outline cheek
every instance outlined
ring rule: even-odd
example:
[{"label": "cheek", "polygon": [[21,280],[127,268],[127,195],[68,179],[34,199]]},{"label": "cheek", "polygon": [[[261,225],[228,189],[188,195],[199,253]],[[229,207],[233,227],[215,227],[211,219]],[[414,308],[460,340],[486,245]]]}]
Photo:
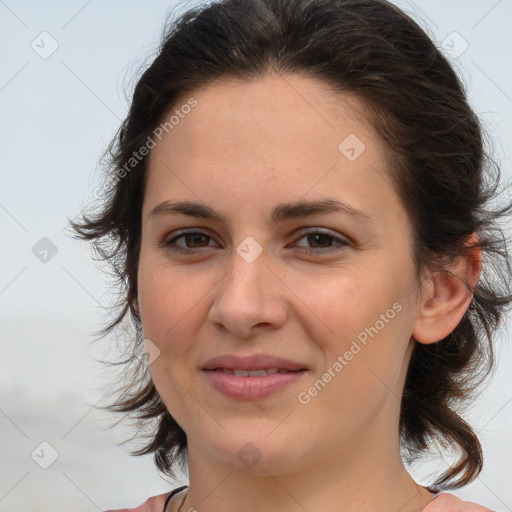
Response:
[{"label": "cheek", "polygon": [[208,298],[208,294],[214,292],[215,286],[215,280],[203,273],[199,274],[181,267],[159,262],[147,260],[141,257],[138,282],[139,298],[139,303],[144,335],[158,346],[163,355],[171,350],[174,355],[184,353],[194,338],[201,321],[198,315],[205,315],[202,305]]},{"label": "cheek", "polygon": [[334,270],[329,276],[318,276],[314,278],[310,275],[297,276],[292,282],[298,295],[311,312],[311,320],[323,326],[322,333],[318,338],[318,343],[326,346],[339,344],[342,349],[341,341],[345,342],[358,338],[362,341],[377,329],[380,334],[395,329],[401,322],[396,320],[404,316],[403,297],[407,288],[403,277],[395,276],[376,265],[369,265],[362,269],[345,269],[336,274]]},{"label": "cheek", "polygon": [[139,301],[144,337],[152,341],[159,349],[159,355],[151,364],[149,368],[152,379],[161,398],[177,422],[181,425],[190,423],[190,418],[202,413],[195,400],[191,399],[193,395],[193,362],[188,362],[201,320],[200,315],[205,315],[201,308],[201,301],[211,288],[203,281],[194,283],[183,269],[147,259],[141,258],[138,283],[139,289]]},{"label": "cheek", "polygon": [[[352,269],[333,277],[314,280],[304,277],[302,283],[303,297],[307,297],[307,304],[313,312],[308,337],[313,340],[322,353],[323,366],[318,368],[319,374],[329,370],[337,376],[331,390],[337,396],[340,392],[355,410],[366,404],[381,400],[383,395],[389,392],[388,386],[394,390],[402,371],[404,356],[409,344],[413,318],[413,311],[408,300],[411,285],[405,265],[384,268],[376,261],[374,265],[365,266],[365,271],[357,272]],[[325,394],[323,398],[328,402],[330,398]]]},{"label": "cheek", "polygon": [[181,309],[184,307],[184,302],[180,300],[172,300],[176,297],[177,289],[175,285],[168,277],[169,274],[162,265],[145,258],[141,254],[141,259],[138,274],[138,293],[141,318],[145,337],[150,339],[160,345],[160,341],[164,332],[172,328],[172,325],[176,322]]}]

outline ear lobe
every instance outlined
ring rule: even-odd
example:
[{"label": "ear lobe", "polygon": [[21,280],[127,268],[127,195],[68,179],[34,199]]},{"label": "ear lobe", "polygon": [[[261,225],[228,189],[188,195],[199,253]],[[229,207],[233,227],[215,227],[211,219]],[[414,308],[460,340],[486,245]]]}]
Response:
[{"label": "ear lobe", "polygon": [[422,285],[421,301],[418,305],[418,314],[413,327],[412,335],[418,342],[426,344],[434,343],[448,336],[459,324],[467,310],[473,298],[473,291],[479,278],[482,260],[482,252],[480,248],[473,246],[479,241],[477,236],[474,232],[466,241],[467,254],[458,258],[452,263],[448,265],[444,271],[437,271],[433,272],[430,279]]}]

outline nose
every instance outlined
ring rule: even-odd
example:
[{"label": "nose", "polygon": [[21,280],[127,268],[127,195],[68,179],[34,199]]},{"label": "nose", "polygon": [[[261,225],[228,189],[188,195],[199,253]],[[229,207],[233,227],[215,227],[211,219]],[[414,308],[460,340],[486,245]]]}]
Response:
[{"label": "nose", "polygon": [[260,330],[270,330],[277,329],[283,325],[286,320],[287,312],[284,293],[287,289],[277,274],[267,265],[268,261],[264,252],[252,262],[248,262],[234,250],[229,262],[228,272],[220,281],[215,289],[214,301],[208,315],[209,320],[216,328],[224,333],[228,332],[239,338],[247,338],[252,336]]}]

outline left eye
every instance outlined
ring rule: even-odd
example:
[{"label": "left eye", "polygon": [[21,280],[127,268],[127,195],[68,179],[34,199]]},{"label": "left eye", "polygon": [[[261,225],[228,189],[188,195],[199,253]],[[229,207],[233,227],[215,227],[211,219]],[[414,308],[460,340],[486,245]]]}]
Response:
[{"label": "left eye", "polygon": [[[321,247],[305,247],[306,251],[311,253],[316,252],[328,252],[341,249],[346,246],[350,245],[348,241],[325,232],[317,230],[315,230],[303,234],[299,240],[306,238],[307,243],[319,246]],[[338,242],[337,246],[332,244],[334,242]]]},{"label": "left eye", "polygon": [[[303,234],[298,240],[306,239],[308,244],[317,245],[317,247],[308,247],[297,244],[296,247],[300,247],[309,253],[330,252],[350,245],[349,241],[319,230],[314,230]],[[175,237],[163,242],[163,245],[174,251],[184,253],[191,253],[196,252],[195,249],[199,249],[210,246],[209,242],[214,239],[209,235],[202,232],[192,231],[194,232],[183,232]],[[185,240],[185,245],[175,243],[181,239]]]}]

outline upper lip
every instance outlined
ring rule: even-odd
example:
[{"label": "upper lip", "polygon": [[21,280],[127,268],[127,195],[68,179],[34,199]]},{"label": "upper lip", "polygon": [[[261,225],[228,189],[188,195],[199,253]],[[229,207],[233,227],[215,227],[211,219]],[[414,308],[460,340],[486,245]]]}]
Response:
[{"label": "upper lip", "polygon": [[294,371],[307,369],[304,364],[286,359],[266,354],[257,354],[243,357],[232,354],[226,354],[209,359],[203,366],[202,370],[214,370],[218,368],[223,368],[235,370],[254,370],[270,368],[276,368]]}]

